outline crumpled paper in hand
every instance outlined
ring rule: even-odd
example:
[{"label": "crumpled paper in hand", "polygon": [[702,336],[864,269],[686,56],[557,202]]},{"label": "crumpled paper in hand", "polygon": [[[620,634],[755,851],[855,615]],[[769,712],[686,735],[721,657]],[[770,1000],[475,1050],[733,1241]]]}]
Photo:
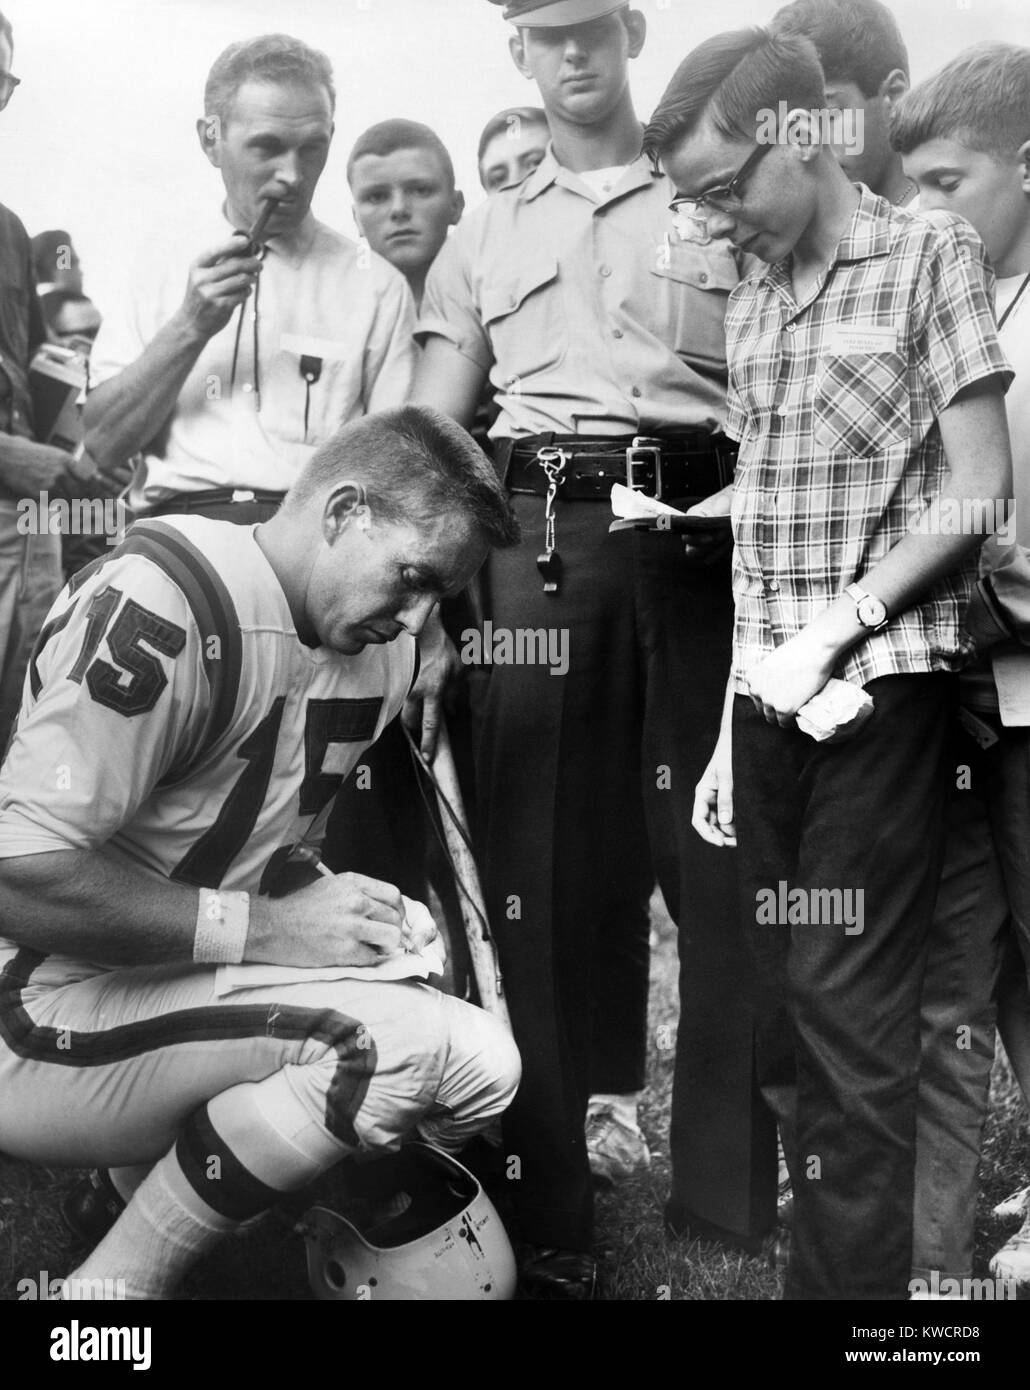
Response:
[{"label": "crumpled paper in hand", "polygon": [[799,729],[821,743],[843,742],[854,735],[873,714],[874,704],[872,697],[861,687],[837,678],[832,678],[796,712],[796,722]]}]

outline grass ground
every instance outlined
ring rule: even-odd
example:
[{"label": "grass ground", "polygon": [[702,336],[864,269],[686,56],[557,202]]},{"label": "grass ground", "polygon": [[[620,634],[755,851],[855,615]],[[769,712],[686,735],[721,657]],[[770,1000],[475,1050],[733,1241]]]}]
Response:
[{"label": "grass ground", "polygon": [[[669,1184],[668,1133],[673,1051],[652,1045],[642,1123],[654,1156],[651,1171],[598,1199],[599,1298],[624,1301],[685,1300],[773,1300],[778,1294],[778,1276],[763,1260],[725,1252],[714,1245],[670,1240],[663,1233],[660,1215]],[[60,1214],[60,1200],[79,1174],[36,1167],[0,1156],[0,1300],[18,1299],[18,1281],[49,1270],[51,1279],[69,1273],[75,1261]],[[272,1219],[248,1234],[226,1242],[194,1271],[182,1293],[188,1298],[237,1300],[304,1299],[308,1296],[302,1240]],[[997,1062],[981,1167],[982,1189],[977,1222],[976,1276],[986,1275],[987,1260],[1008,1233],[990,1217],[991,1207],[1026,1180],[1030,1141],[1030,1120],[1003,1056]],[[661,1024],[676,1026],[675,928],[659,906],[654,917],[650,1035],[653,1041]]]}]

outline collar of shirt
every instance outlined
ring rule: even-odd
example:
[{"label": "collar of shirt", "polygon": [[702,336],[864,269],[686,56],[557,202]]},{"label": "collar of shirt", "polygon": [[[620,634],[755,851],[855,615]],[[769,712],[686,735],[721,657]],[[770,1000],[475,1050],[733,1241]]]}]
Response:
[{"label": "collar of shirt", "polygon": [[639,155],[627,165],[619,181],[608,195],[597,195],[575,172],[560,164],[554,154],[553,145],[549,143],[544,158],[519,187],[519,199],[523,202],[530,202],[555,184],[599,204],[606,204],[642,187],[650,185],[655,178],[664,178],[663,174],[655,172],[644,155]]},{"label": "collar of shirt", "polygon": [[[310,209],[300,225],[288,233],[277,234],[266,243],[266,252],[278,257],[293,268],[298,267],[310,252],[315,239],[318,224]],[[237,228],[230,222],[223,203],[221,211],[222,222],[233,231],[246,230]]]}]

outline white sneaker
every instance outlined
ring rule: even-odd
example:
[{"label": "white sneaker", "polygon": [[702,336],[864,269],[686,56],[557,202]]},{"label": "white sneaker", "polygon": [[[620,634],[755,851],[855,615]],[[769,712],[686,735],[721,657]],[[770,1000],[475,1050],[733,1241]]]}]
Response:
[{"label": "white sneaker", "polygon": [[640,1127],[620,1115],[609,1105],[601,1105],[588,1110],[586,1121],[586,1142],[591,1173],[596,1182],[612,1184],[649,1168],[652,1158]]},{"label": "white sneaker", "polygon": [[989,1263],[989,1271],[995,1279],[1013,1283],[1020,1290],[1030,1290],[1030,1212],[1028,1212],[1022,1226],[993,1257]]},{"label": "white sneaker", "polygon": [[1018,1190],[992,1208],[992,1215],[999,1219],[1010,1219],[1020,1217],[1030,1211],[1030,1185]]}]

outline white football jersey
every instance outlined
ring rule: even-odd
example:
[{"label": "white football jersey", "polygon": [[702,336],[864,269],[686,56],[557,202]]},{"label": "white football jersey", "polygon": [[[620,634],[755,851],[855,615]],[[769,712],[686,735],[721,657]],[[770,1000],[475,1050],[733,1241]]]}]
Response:
[{"label": "white football jersey", "polygon": [[29,669],[16,733],[0,777],[0,858],[98,846],[153,874],[196,886],[257,891],[274,852],[309,836],[314,823],[364,751],[400,709],[415,675],[416,641],[408,634],[349,656],[299,641],[283,589],[255,540],[255,529],[193,515],[136,523],[120,547],[73,578],[52,608]]}]

